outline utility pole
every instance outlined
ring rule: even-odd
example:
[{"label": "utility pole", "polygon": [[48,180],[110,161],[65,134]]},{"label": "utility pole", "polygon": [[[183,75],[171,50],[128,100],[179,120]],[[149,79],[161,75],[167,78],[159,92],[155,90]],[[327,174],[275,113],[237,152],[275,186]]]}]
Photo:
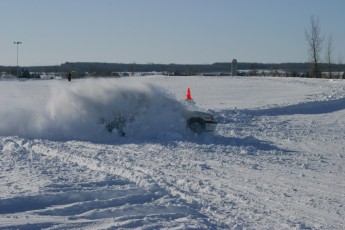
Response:
[{"label": "utility pole", "polygon": [[23,43],[18,41],[13,43],[16,45],[17,49],[17,68],[16,73],[17,71],[17,78],[18,76],[18,66],[19,68],[18,63],[18,48],[19,44],[21,44]]}]

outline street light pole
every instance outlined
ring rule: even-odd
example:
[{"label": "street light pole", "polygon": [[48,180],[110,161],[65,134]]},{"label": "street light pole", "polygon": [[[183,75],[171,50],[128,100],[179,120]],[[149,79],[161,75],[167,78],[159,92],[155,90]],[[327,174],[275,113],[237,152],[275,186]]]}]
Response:
[{"label": "street light pole", "polygon": [[19,44],[21,44],[23,43],[18,41],[13,43],[17,46],[17,68],[16,73],[17,71],[17,78],[18,76],[18,48]]}]

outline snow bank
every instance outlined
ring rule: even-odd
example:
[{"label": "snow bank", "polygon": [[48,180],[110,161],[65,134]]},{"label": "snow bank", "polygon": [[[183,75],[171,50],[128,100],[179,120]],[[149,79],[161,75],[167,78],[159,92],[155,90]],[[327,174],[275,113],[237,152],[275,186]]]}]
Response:
[{"label": "snow bank", "polygon": [[[0,108],[0,115],[2,119],[0,126],[0,135],[6,136],[13,135],[29,138],[47,138],[53,140],[77,140],[110,142],[120,138],[117,133],[116,129],[110,134],[105,127],[109,122],[120,118],[125,120],[122,128],[127,137],[137,139],[173,137],[179,137],[186,132],[185,122],[182,116],[184,106],[170,95],[157,87],[140,82],[128,84],[128,82],[120,80],[103,80],[90,79],[85,81],[75,81],[70,84],[66,82],[56,81],[49,85],[39,83],[35,84],[42,84],[41,89],[36,86],[30,89],[31,82],[21,83],[22,90],[16,90],[15,96],[7,104],[7,109]],[[34,91],[38,89],[43,92],[37,92],[37,98]],[[11,84],[7,92],[11,94]]]}]

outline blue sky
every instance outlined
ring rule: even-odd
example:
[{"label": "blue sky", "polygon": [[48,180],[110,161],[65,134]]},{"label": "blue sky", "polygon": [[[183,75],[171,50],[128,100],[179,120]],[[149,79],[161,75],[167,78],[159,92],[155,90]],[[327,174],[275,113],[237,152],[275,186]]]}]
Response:
[{"label": "blue sky", "polygon": [[335,49],[333,53],[336,62],[341,55],[345,58],[345,32],[344,28],[345,8],[345,0],[154,0],[0,0],[0,65],[16,66],[16,48],[13,41],[23,41],[19,48],[19,66],[38,65],[58,65],[67,61],[72,62],[80,61],[120,63],[163,63],[202,64],[218,62],[231,62],[235,57],[240,62],[260,62],[264,63],[299,62],[308,62],[308,56],[304,30],[310,27],[310,16],[314,15],[320,19],[321,33],[326,37],[331,33]]}]

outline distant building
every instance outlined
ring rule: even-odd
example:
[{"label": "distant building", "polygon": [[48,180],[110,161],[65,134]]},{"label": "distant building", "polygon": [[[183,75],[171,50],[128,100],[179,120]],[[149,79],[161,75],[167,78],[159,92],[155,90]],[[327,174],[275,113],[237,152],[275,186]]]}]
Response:
[{"label": "distant building", "polygon": [[231,67],[231,75],[233,76],[237,76],[237,60],[235,59],[233,59]]}]

